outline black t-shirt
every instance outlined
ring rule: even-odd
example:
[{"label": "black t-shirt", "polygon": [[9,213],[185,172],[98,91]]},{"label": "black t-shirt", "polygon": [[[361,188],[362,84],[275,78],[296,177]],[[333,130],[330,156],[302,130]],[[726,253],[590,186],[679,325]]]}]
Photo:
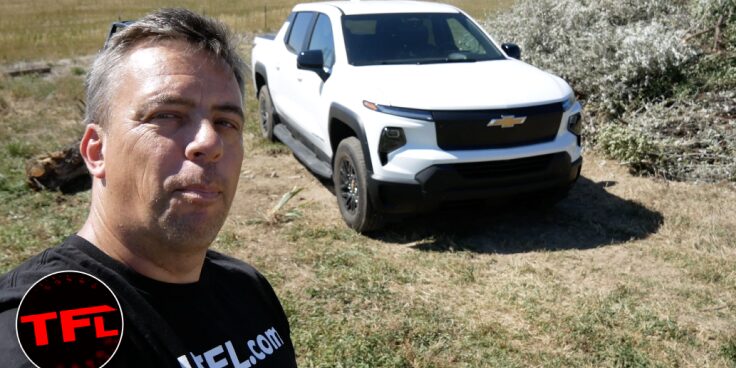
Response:
[{"label": "black t-shirt", "polygon": [[84,271],[99,278],[111,288],[120,302],[124,319],[123,338],[118,351],[106,367],[184,367],[199,368],[222,367],[297,367],[287,318],[271,286],[263,276],[246,263],[210,250],[207,254],[199,281],[191,284],[169,284],[145,277],[119,263],[79,236],[71,236],[60,245],[46,250],[0,278],[0,355],[3,367],[32,367],[21,350],[16,337],[15,322],[17,308],[26,290],[38,280],[51,273],[64,270]]}]

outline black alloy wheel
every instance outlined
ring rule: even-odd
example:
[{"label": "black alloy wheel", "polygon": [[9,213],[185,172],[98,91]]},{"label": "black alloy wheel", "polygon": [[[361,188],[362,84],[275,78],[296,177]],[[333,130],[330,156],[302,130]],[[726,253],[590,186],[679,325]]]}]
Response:
[{"label": "black alloy wheel", "polygon": [[354,137],[349,137],[340,142],[335,155],[333,169],[333,182],[340,211],[343,218],[347,225],[358,232],[363,233],[377,229],[381,224],[378,212],[372,206],[368,189],[368,177],[362,148],[359,140]]},{"label": "black alloy wheel", "polygon": [[360,195],[359,188],[357,182],[357,176],[351,160],[343,160],[341,163],[339,172],[340,178],[340,182],[339,195],[343,205],[349,213],[354,214],[358,210],[358,206]]}]

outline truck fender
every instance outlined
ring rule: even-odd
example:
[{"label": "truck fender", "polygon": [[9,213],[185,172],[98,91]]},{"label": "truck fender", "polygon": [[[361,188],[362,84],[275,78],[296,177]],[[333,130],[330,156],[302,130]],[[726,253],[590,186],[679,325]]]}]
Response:
[{"label": "truck fender", "polygon": [[333,154],[333,158],[340,140],[333,141],[333,125],[332,123],[333,119],[341,121],[345,124],[354,132],[356,137],[360,141],[364,156],[367,170],[369,174],[373,173],[371,156],[365,132],[356,114],[346,107],[337,103],[332,103],[329,112],[329,132],[330,142]]}]

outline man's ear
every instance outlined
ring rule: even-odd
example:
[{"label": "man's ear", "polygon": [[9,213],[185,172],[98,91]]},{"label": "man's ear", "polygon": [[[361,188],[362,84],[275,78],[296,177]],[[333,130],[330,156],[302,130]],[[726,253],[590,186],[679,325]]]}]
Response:
[{"label": "man's ear", "polygon": [[104,133],[101,126],[97,124],[87,124],[84,134],[80,143],[80,153],[84,159],[89,172],[95,178],[104,179],[105,175],[104,154]]}]

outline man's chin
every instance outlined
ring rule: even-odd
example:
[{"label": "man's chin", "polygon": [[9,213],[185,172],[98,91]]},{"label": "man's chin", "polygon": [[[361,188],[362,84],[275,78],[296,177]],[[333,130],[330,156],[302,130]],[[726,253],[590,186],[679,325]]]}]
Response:
[{"label": "man's chin", "polygon": [[164,236],[173,247],[181,249],[202,248],[207,249],[215,239],[224,222],[224,215],[221,219],[210,216],[183,216],[185,217],[168,218],[160,222],[159,224]]}]

